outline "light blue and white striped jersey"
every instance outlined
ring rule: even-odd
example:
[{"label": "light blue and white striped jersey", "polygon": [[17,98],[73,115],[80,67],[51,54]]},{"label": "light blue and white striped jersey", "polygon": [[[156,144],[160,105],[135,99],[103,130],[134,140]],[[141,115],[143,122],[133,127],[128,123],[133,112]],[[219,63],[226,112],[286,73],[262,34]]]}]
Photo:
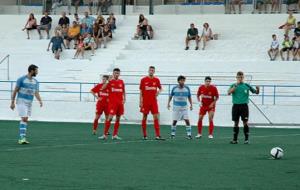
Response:
[{"label": "light blue and white striped jersey", "polygon": [[35,93],[39,90],[39,84],[37,80],[33,78],[31,79],[29,79],[27,75],[21,77],[17,80],[16,87],[20,88],[19,89],[17,99],[17,103],[32,103],[32,102],[34,98]]},{"label": "light blue and white striped jersey", "polygon": [[183,88],[179,88],[181,87],[178,85],[174,87],[173,88],[171,92],[171,96],[173,97],[173,110],[183,110],[187,109],[188,102],[187,104],[187,102],[189,97],[191,97],[191,95],[190,88],[187,86],[183,86]]}]

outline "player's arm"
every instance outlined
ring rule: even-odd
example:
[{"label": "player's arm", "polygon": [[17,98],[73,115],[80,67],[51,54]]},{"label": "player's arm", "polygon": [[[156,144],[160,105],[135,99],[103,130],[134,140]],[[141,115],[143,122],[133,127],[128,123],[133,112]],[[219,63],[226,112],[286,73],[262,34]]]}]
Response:
[{"label": "player's arm", "polygon": [[211,103],[209,107],[211,108],[215,106],[217,101],[218,101],[219,97],[219,94],[217,89],[215,89],[215,94],[213,98],[214,98],[214,101]]},{"label": "player's arm", "polygon": [[260,90],[259,86],[256,86],[256,88],[253,88],[250,84],[246,83],[246,84],[249,88],[250,91],[255,94],[259,94]]},{"label": "player's arm", "polygon": [[104,83],[103,84],[101,90],[101,91],[107,88],[107,87],[109,83],[112,79],[112,76],[109,76],[109,79]]},{"label": "player's arm", "polygon": [[232,84],[234,85],[231,85],[228,91],[228,95],[230,95],[235,92],[236,88],[237,88],[237,84]]},{"label": "player's arm", "polygon": [[143,106],[143,95],[142,91],[143,87],[143,80],[141,80],[140,82],[139,91],[140,89],[139,102],[139,107],[142,108]]},{"label": "player's arm", "polygon": [[200,102],[201,102],[201,92],[199,87],[197,94],[197,101]]},{"label": "player's arm", "polygon": [[190,110],[193,110],[192,97],[190,96],[189,95],[188,100],[190,104]]},{"label": "player's arm", "polygon": [[10,107],[13,111],[15,107],[15,99],[18,92],[20,88],[17,86],[16,86],[12,94],[11,100],[11,104]]},{"label": "player's arm", "polygon": [[97,93],[95,93],[92,89],[90,92],[97,100],[99,98]]},{"label": "player's arm", "polygon": [[40,96],[39,91],[36,91],[35,94],[36,99],[39,101],[40,107],[44,106],[43,105],[42,100]]},{"label": "player's arm", "polygon": [[159,89],[156,94],[157,97],[162,91],[162,87],[159,79],[158,81],[158,89]]},{"label": "player's arm", "polygon": [[171,94],[168,99],[167,109],[169,110],[171,106],[170,107],[170,103],[173,97]]},{"label": "player's arm", "polygon": [[123,85],[124,89],[123,87],[123,104],[125,104],[126,100],[126,94],[125,89],[125,85]]}]

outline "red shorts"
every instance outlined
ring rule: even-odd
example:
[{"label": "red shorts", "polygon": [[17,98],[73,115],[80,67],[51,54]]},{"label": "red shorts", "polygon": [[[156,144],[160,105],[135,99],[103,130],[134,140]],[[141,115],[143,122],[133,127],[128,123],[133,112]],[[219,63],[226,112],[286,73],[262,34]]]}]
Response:
[{"label": "red shorts", "polygon": [[107,103],[103,103],[99,101],[98,101],[96,105],[96,114],[99,114],[100,115],[104,113],[106,115],[110,114],[109,113],[108,104]]},{"label": "red shorts", "polygon": [[121,102],[110,102],[108,105],[109,115],[114,115],[112,116],[116,115],[120,116],[124,114],[124,104]]},{"label": "red shorts", "polygon": [[209,106],[201,106],[200,108],[199,115],[206,115],[207,112],[215,112],[215,107],[209,108]]},{"label": "red shorts", "polygon": [[144,104],[143,105],[140,111],[141,113],[145,114],[149,114],[150,111],[152,115],[153,114],[157,114],[159,113],[157,101],[156,102]]}]

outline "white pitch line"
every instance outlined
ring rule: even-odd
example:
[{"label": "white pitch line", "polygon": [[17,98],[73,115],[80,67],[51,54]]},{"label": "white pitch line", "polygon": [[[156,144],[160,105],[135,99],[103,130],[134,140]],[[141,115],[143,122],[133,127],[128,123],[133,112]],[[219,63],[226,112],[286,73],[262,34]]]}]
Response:
[{"label": "white pitch line", "polygon": [[[2,152],[5,152],[20,151],[37,149],[52,148],[61,148],[68,147],[83,146],[87,146],[94,145],[97,143],[94,144],[77,144],[61,145],[45,146],[27,147],[19,148],[7,149]],[[112,142],[98,143],[96,144],[105,145],[124,144],[137,143],[142,143],[153,142],[157,140],[133,140],[131,141],[116,141]],[[300,134],[286,134],[284,135],[269,135],[255,136],[251,136],[251,138],[260,138],[277,137],[285,137],[296,136],[300,136]],[[229,139],[233,137],[221,137],[219,138],[215,138],[218,139]],[[25,145],[21,145],[19,146],[23,146]],[[171,142],[173,141],[168,141]],[[178,137],[180,137],[179,135]]]}]

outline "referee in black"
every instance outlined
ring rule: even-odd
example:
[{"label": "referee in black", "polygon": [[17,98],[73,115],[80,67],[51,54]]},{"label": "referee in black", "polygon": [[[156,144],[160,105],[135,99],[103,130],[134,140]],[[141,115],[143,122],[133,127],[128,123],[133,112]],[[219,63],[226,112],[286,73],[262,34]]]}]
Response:
[{"label": "referee in black", "polygon": [[233,104],[232,109],[232,120],[234,121],[233,134],[233,140],[229,143],[233,144],[237,144],[238,142],[239,126],[239,122],[240,118],[242,119],[244,127],[244,131],[245,139],[244,144],[249,144],[249,125],[248,127],[249,110],[248,106],[249,100],[249,91],[252,93],[259,94],[259,86],[256,86],[256,88],[254,88],[249,84],[244,82],[244,74],[242,71],[238,71],[236,77],[237,82],[231,85],[228,91],[228,95],[232,95],[232,100]]}]

